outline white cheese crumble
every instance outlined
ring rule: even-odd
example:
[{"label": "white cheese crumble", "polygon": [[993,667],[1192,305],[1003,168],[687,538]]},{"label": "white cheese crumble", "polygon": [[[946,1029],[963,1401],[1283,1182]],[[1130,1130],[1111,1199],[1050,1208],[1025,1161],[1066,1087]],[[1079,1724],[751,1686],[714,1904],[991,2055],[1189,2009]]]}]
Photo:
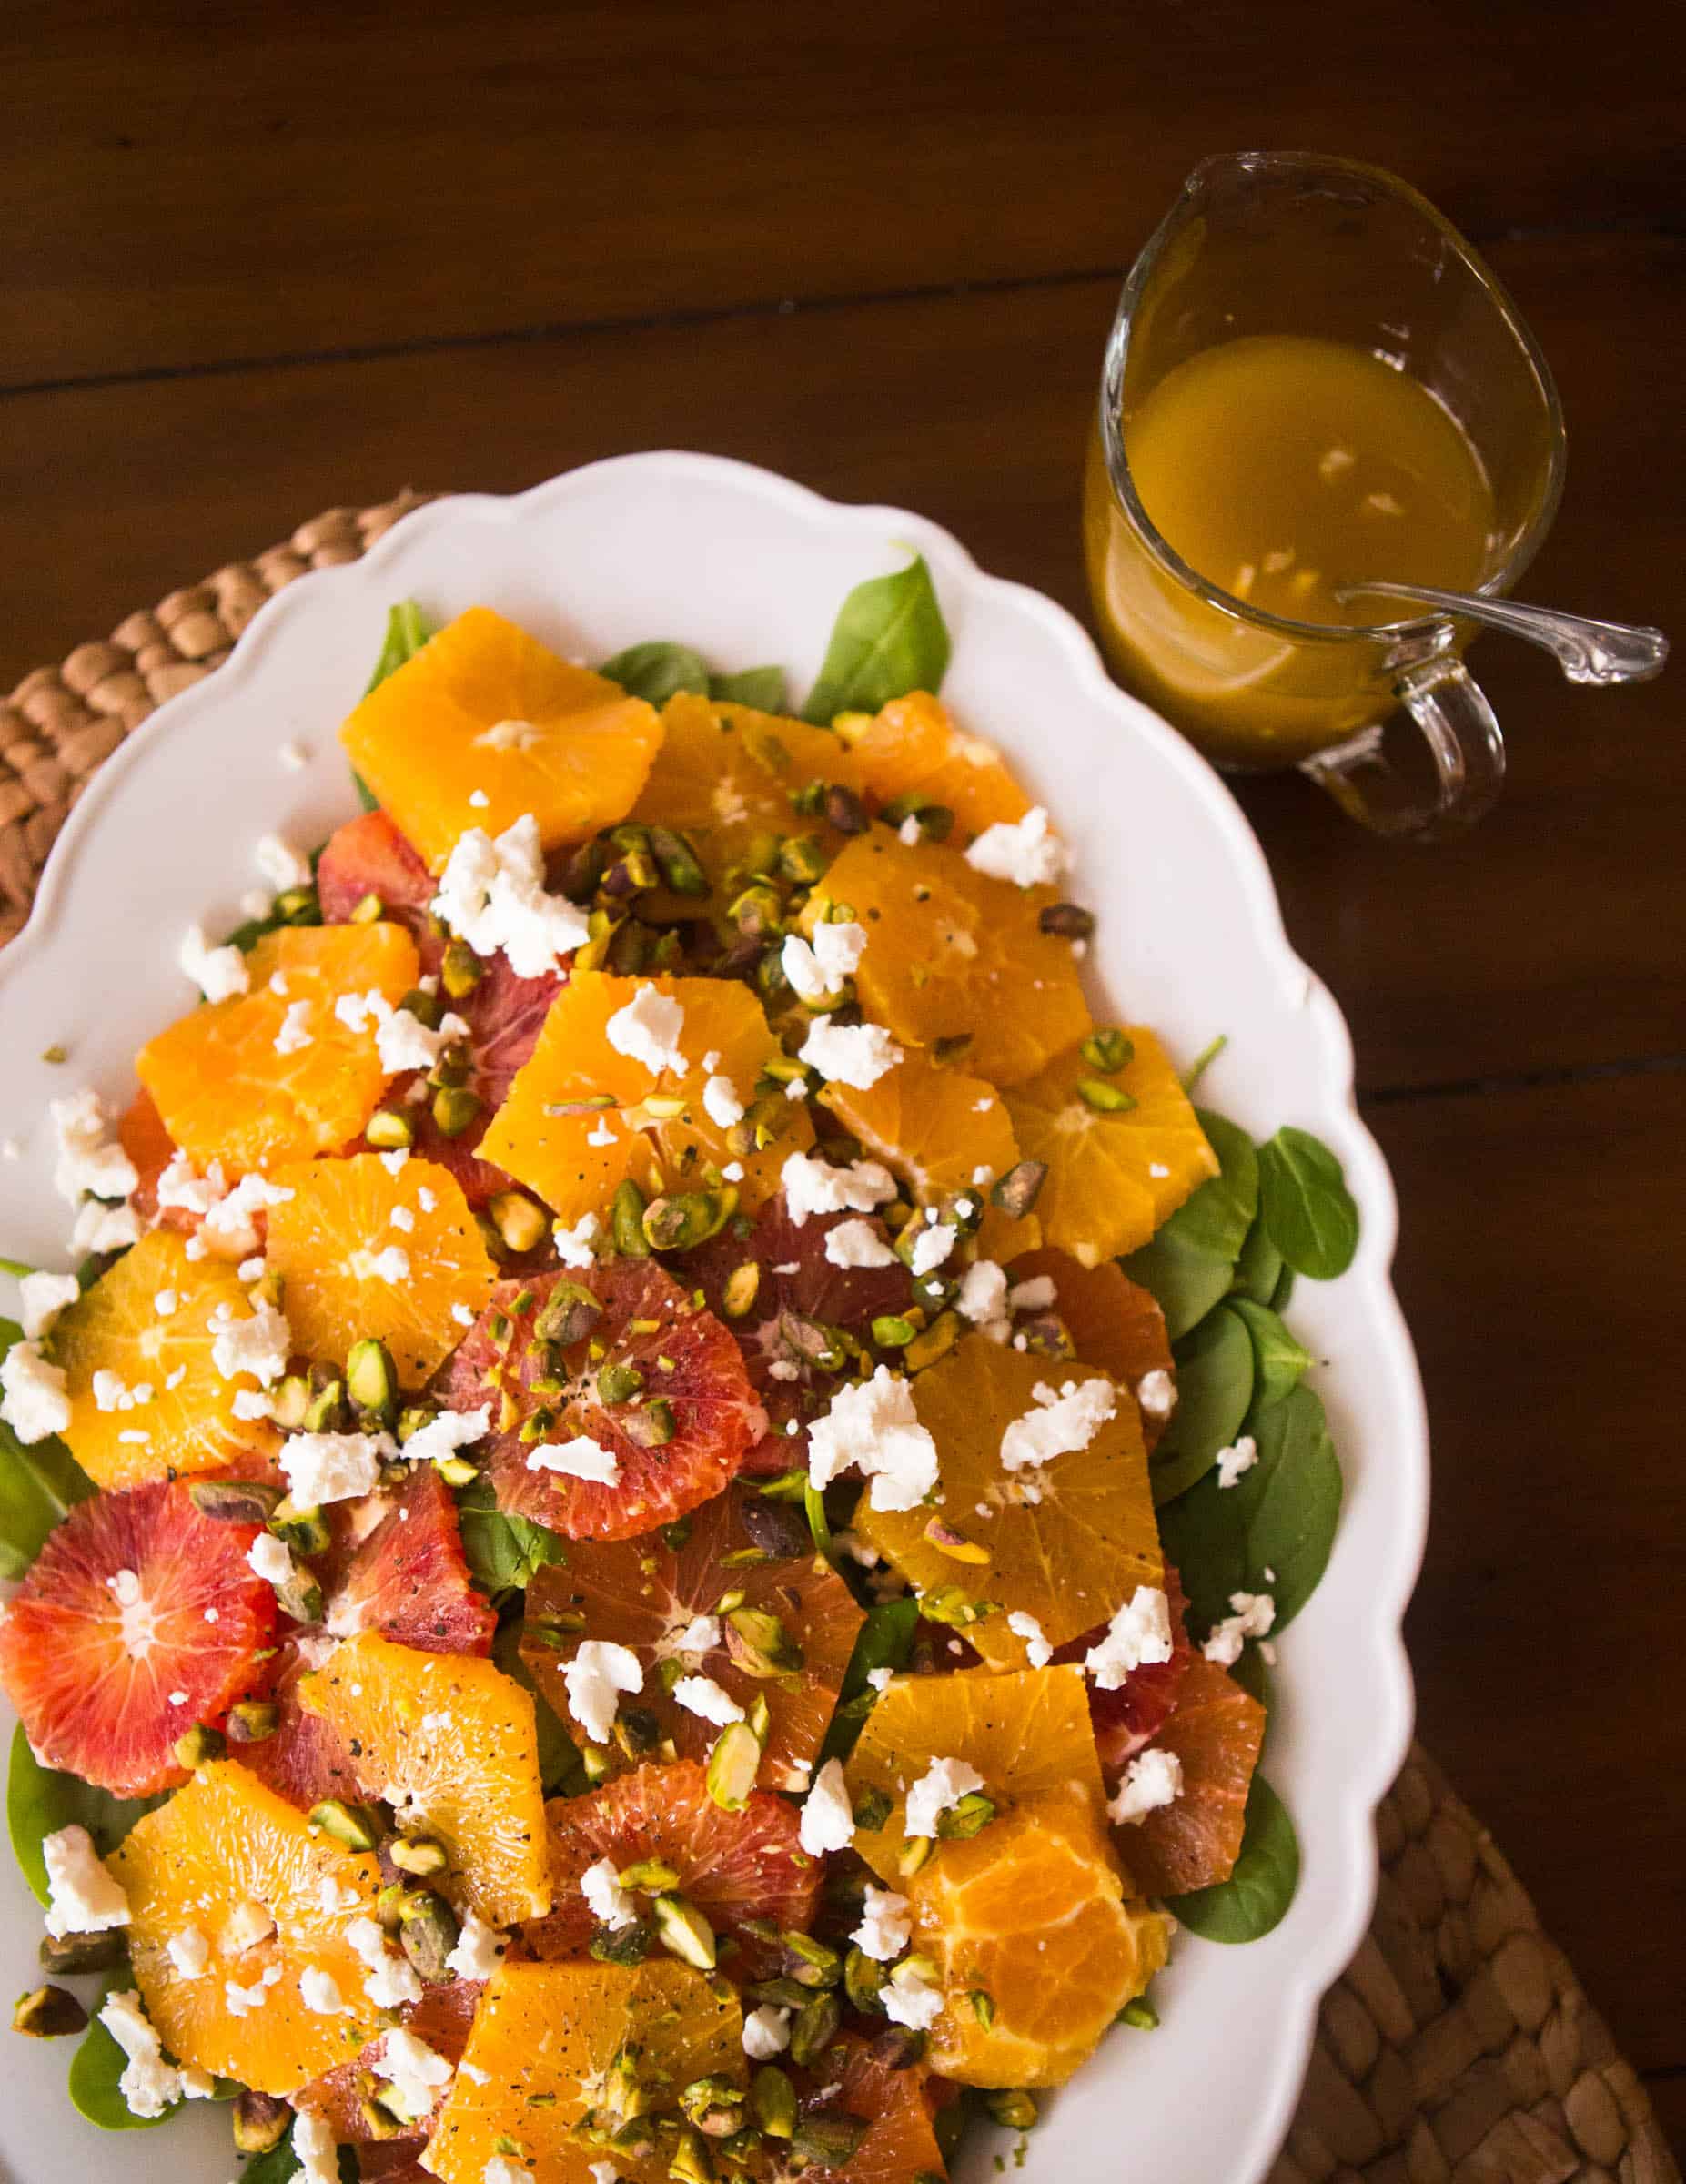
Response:
[{"label": "white cheese crumble", "polygon": [[767,2062],[788,2048],[791,2010],[772,2005],[762,2005],[746,2014],[743,2019],[742,2039],[745,2054],[753,2061]]},{"label": "white cheese crumble", "polygon": [[918,1421],[911,1384],[881,1363],[869,1381],[851,1383],[838,1390],[826,1414],[811,1424],[809,1433],[809,1474],[814,1488],[821,1489],[851,1468],[870,1480],[870,1506],[883,1511],[909,1510],[919,1506],[936,1486],[939,1454],[931,1433]]},{"label": "white cheese crumble", "polygon": [[1016,823],[997,822],[984,830],[964,852],[967,863],[977,872],[1024,888],[1055,884],[1069,867],[1070,854],[1053,833],[1046,808],[1035,805]]},{"label": "white cheese crumble", "polygon": [[675,1684],[672,1695],[678,1704],[702,1719],[722,1727],[745,1719],[745,1710],[712,1678],[700,1673],[682,1677]]},{"label": "white cheese crumble", "polygon": [[216,1335],[212,1346],[212,1360],[222,1379],[231,1380],[242,1373],[252,1375],[262,1386],[270,1386],[284,1374],[292,1346],[292,1330],[284,1314],[270,1304],[259,1303],[248,1318],[236,1321],[228,1307],[219,1307],[210,1321]]},{"label": "white cheese crumble", "polygon": [[1030,1279],[1015,1285],[1009,1292],[1008,1308],[1012,1313],[1045,1311],[1053,1306],[1056,1299],[1056,1288],[1053,1278],[1045,1275]]},{"label": "white cheese crumble", "polygon": [[407,1282],[411,1274],[411,1262],[408,1253],[398,1245],[389,1245],[377,1251],[359,1249],[351,1254],[347,1267],[354,1279],[363,1282],[379,1281],[392,1286]]},{"label": "white cheese crumble", "polygon": [[0,1418],[25,1445],[65,1431],[71,1422],[71,1410],[65,1370],[47,1362],[37,1341],[19,1340],[0,1359]]},{"label": "white cheese crumble", "polygon": [[1137,1385],[1136,1395],[1138,1404],[1144,1412],[1156,1419],[1167,1419],[1176,1404],[1177,1393],[1175,1382],[1170,1372],[1163,1369],[1155,1369],[1143,1376]]},{"label": "white cheese crumble", "polygon": [[431,2112],[442,2090],[454,2078],[453,2065],[409,2030],[399,2028],[387,2033],[381,2058],[374,2064],[375,2074],[391,2087],[396,2105],[410,2121],[419,2121]]},{"label": "white cheese crumble", "polygon": [[917,1279],[935,1271],[950,1257],[958,1234],[952,1226],[938,1221],[933,1213],[914,1238],[909,1256],[910,1270]]},{"label": "white cheese crumble", "polygon": [[490,1978],[502,1961],[505,1945],[499,1932],[470,1907],[465,1915],[456,1944],[446,1958],[447,1967],[465,1981],[480,1982]]},{"label": "white cheese crumble", "polygon": [[288,1478],[292,1500],[302,1508],[363,1497],[374,1491],[381,1461],[399,1453],[397,1442],[388,1434],[305,1433],[291,1434],[281,1448],[280,1461]]},{"label": "white cheese crumble", "polygon": [[364,1986],[365,1996],[379,2008],[395,2008],[421,1998],[422,1982],[409,1960],[389,1949],[383,1929],[374,1918],[365,1916],[351,1920],[346,1930],[346,1940],[369,1973]]},{"label": "white cheese crumble", "polygon": [[591,1436],[581,1434],[558,1444],[537,1443],[526,1458],[526,1469],[550,1471],[612,1488],[620,1484],[621,1474],[618,1459],[612,1450],[605,1449]]},{"label": "white cheese crumble", "polygon": [[802,1848],[813,1857],[847,1848],[853,1843],[855,1831],[853,1808],[841,1762],[834,1758],[826,1762],[813,1779],[800,1811],[799,1839]]},{"label": "white cheese crumble", "polygon": [[636,1923],[636,1909],[631,1895],[621,1887],[617,1869],[612,1860],[605,1856],[586,1868],[581,1876],[580,1887],[588,1906],[598,1922],[612,1930],[624,1930]]},{"label": "white cheese crumble", "polygon": [[[534,2171],[503,2156],[494,2156],[486,2164],[481,2174],[481,2184],[536,2184]],[[601,2161],[589,2164],[594,2184],[616,2184],[619,2174],[611,2162]],[[600,2176],[600,2171],[607,2171],[607,2176]]]},{"label": "white cheese crumble", "polygon": [[73,1254],[97,1255],[124,1249],[138,1241],[141,1234],[139,1217],[128,1204],[109,1206],[91,1198],[83,1203],[72,1226],[70,1244]]},{"label": "white cheese crumble", "polygon": [[1116,1415],[1116,1390],[1108,1379],[1098,1377],[1085,1381],[1067,1380],[1057,1392],[1047,1383],[1037,1383],[1033,1390],[1035,1409],[1009,1424],[1001,1437],[1000,1458],[1003,1469],[1009,1471],[1046,1464],[1060,1456],[1087,1449],[1102,1425]]},{"label": "white cheese crumble", "polygon": [[904,1059],[904,1052],[884,1027],[872,1023],[843,1026],[823,1016],[812,1025],[798,1057],[826,1080],[839,1082],[858,1089],[869,1089]]},{"label": "white cheese crumble", "polygon": [[309,862],[299,851],[278,834],[268,833],[260,837],[255,845],[254,863],[259,874],[277,893],[308,886],[311,884],[312,875]]},{"label": "white cheese crumble", "polygon": [[780,959],[784,975],[793,990],[803,1001],[820,1001],[838,992],[857,969],[868,941],[865,928],[856,922],[824,923],[817,925],[810,941],[792,934],[782,944]]},{"label": "white cheese crumble", "polygon": [[882,1268],[895,1263],[895,1253],[871,1223],[863,1218],[851,1218],[839,1223],[825,1235],[824,1256],[830,1264],[845,1269]]},{"label": "white cheese crumble", "polygon": [[69,1934],[102,1931],[129,1924],[130,1909],[123,1889],[99,1858],[91,1836],[86,1828],[74,1824],[45,1836],[42,1848],[49,1891],[49,1905],[45,1922],[48,1936],[59,1939]]},{"label": "white cheese crumble", "polygon": [[302,1973],[299,1983],[300,1997],[307,2010],[316,2015],[329,2016],[343,2014],[347,2007],[338,1984],[331,1974],[318,1967],[309,1965]]},{"label": "white cheese crumble", "polygon": [[986,1326],[1005,1319],[1008,1285],[1004,1269],[994,1260],[978,1259],[970,1266],[963,1276],[955,1301],[962,1317],[975,1324]]},{"label": "white cheese crumble", "polygon": [[656,1077],[666,1071],[682,1078],[690,1067],[679,1046],[684,1021],[684,1007],[676,998],[663,994],[654,985],[641,984],[631,1000],[608,1019],[604,1031],[610,1045],[618,1052],[641,1064]]},{"label": "white cheese crumble", "polygon": [[301,2164],[290,2184],[338,2184],[338,2149],[329,2125],[318,2115],[307,2109],[297,2112],[292,2129],[292,2150]]},{"label": "white cheese crumble", "polygon": [[898,1967],[880,1991],[880,1999],[887,2016],[894,2022],[916,2030],[927,2030],[942,2010],[943,1989],[926,1979],[923,1970],[910,1958]]},{"label": "white cheese crumble", "polygon": [[248,993],[250,982],[247,963],[239,948],[231,945],[211,946],[201,925],[194,924],[187,928],[177,953],[177,965],[185,976],[199,988],[207,1003],[219,1003]]},{"label": "white cheese crumble", "polygon": [[923,1775],[907,1792],[904,1830],[908,1836],[934,1837],[941,1814],[956,1806],[965,1795],[984,1789],[984,1778],[968,1763],[952,1757],[933,1760]]},{"label": "white cheese crumble", "polygon": [[594,1263],[595,1254],[593,1246],[601,1231],[601,1220],[595,1213],[588,1213],[571,1227],[559,1220],[553,1224],[552,1234],[559,1259],[562,1266],[572,1269],[589,1268]]},{"label": "white cheese crumble", "polygon": [[803,1226],[811,1215],[842,1211],[870,1212],[896,1197],[896,1184],[889,1170],[877,1161],[858,1161],[845,1167],[835,1167],[814,1156],[793,1152],[784,1161],[780,1176],[793,1225]]},{"label": "white cheese crumble", "polygon": [[1101,1690],[1118,1690],[1133,1668],[1170,1661],[1174,1645],[1168,1601],[1163,1589],[1137,1586],[1131,1598],[1114,1613],[1105,1635],[1085,1655],[1085,1668]]},{"label": "white cheese crumble", "polygon": [[35,1342],[46,1333],[60,1313],[79,1298],[80,1287],[76,1276],[37,1272],[23,1276],[19,1281],[21,1323],[25,1339]]},{"label": "white cheese crumble", "polygon": [[745,1112],[744,1105],[731,1079],[722,1075],[710,1076],[705,1083],[702,1097],[703,1107],[711,1120],[720,1128],[728,1129],[742,1119]]},{"label": "white cheese crumble", "polygon": [[1219,1450],[1217,1456],[1217,1485],[1220,1490],[1227,1490],[1237,1486],[1246,1471],[1257,1464],[1259,1455],[1254,1436],[1241,1436],[1233,1445]]},{"label": "white cheese crumble", "polygon": [[[122,2049],[126,2060],[119,2079],[119,2088],[132,2114],[147,2119],[157,2118],[190,2091],[188,2075],[165,2061],[160,2037],[147,2017],[138,1992],[131,1989],[109,1995],[99,2013],[99,2020]],[[209,2081],[197,2071],[191,2075],[209,2090]]]},{"label": "white cheese crumble", "polygon": [[611,1734],[620,1694],[635,1694],[642,1690],[643,1676],[641,1663],[630,1648],[611,1642],[587,1639],[581,1643],[563,1671],[570,1711],[593,1742],[604,1743]]},{"label": "white cheese crumble", "polygon": [[1008,1613],[1007,1622],[1009,1629],[1025,1641],[1028,1663],[1034,1669],[1045,1668],[1052,1659],[1053,1649],[1037,1618],[1026,1612],[1015,1610]]},{"label": "white cheese crumble", "polygon": [[1275,1623],[1275,1603],[1271,1595],[1237,1592],[1230,1596],[1231,1615],[1219,1623],[1207,1637],[1202,1649],[1206,1659],[1227,1669],[1237,1661],[1247,1640],[1266,1638]]},{"label": "white cheese crumble", "polygon": [[722,1624],[719,1617],[710,1614],[693,1616],[681,1628],[664,1636],[657,1650],[661,1656],[698,1659],[719,1645],[722,1638]]},{"label": "white cheese crumble", "polygon": [[210,1956],[210,1943],[205,1934],[197,1927],[188,1926],[167,1939],[167,1953],[173,1969],[181,1979],[191,1981],[203,1977],[208,1966]]},{"label": "white cheese crumble", "polygon": [[1185,1784],[1181,1762],[1176,1754],[1151,1747],[1139,1754],[1126,1766],[1117,1793],[1107,1804],[1108,1817],[1116,1825],[1140,1825],[1149,1813],[1170,1805],[1181,1795]]},{"label": "white cheese crumble", "polygon": [[136,1187],[139,1178],[133,1162],[116,1136],[97,1093],[86,1087],[68,1097],[49,1102],[48,1114],[56,1148],[54,1181],[58,1193],[73,1205],[86,1195],[103,1199],[124,1199]]},{"label": "white cheese crumble", "polygon": [[542,852],[536,818],[528,814],[494,840],[480,828],[465,830],[450,854],[431,907],[482,957],[502,951],[518,976],[536,977],[559,972],[562,958],[581,945],[590,935],[586,913],[575,905],[545,892]]},{"label": "white cheese crumble", "polygon": [[283,1057],[308,1048],[314,1044],[314,1035],[309,1027],[313,1005],[306,998],[290,1004],[272,1043],[275,1053]]},{"label": "white cheese crumble", "polygon": [[892,1962],[908,1947],[912,1931],[908,1898],[897,1893],[866,1884],[862,1919],[850,1938],[868,1956],[880,1963]]},{"label": "white cheese crumble", "polygon": [[254,1540],[247,1552],[248,1564],[259,1578],[276,1587],[285,1585],[292,1578],[295,1567],[290,1551],[283,1542],[271,1533],[262,1532]]},{"label": "white cheese crumble", "polygon": [[407,1461],[439,1462],[484,1436],[490,1430],[491,1413],[489,1404],[471,1411],[442,1410],[409,1436],[399,1451]]}]

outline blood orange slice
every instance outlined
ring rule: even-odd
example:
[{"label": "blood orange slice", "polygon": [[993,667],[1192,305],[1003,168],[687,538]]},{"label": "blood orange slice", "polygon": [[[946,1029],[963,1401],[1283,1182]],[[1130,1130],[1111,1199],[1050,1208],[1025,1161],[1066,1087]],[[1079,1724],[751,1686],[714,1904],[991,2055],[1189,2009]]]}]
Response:
[{"label": "blood orange slice", "polygon": [[908,2184],[914,2178],[944,2179],[947,2170],[934,2128],[934,2092],[941,2084],[917,2061],[901,2066],[855,2032],[840,2034],[813,2072],[805,2073],[802,2095],[804,2113],[847,2116],[868,2123],[868,2131],[846,2163],[825,2172],[839,2184]]},{"label": "blood orange slice", "polygon": [[158,1180],[178,1151],[150,1094],[142,1087],[118,1122],[117,1136],[136,1170],[137,1182],[130,1198],[146,1227],[157,1222],[187,1234],[196,1231],[201,1217],[180,1207],[172,1207],[160,1213],[157,1202]]},{"label": "blood orange slice", "polygon": [[362,1794],[353,1755],[346,1739],[326,1719],[304,1711],[298,1695],[300,1684],[319,1664],[320,1639],[295,1634],[282,1638],[274,1663],[274,1681],[268,1696],[278,1711],[276,1731],[261,1741],[230,1746],[240,1762],[289,1803],[307,1811],[326,1798],[357,1801]]},{"label": "blood orange slice", "polygon": [[420,855],[383,811],[367,813],[338,829],[324,848],[317,868],[317,890],[324,921],[331,925],[347,924],[371,895],[379,902],[379,915],[407,927],[415,942],[424,972],[437,972],[444,945],[431,925],[427,911],[438,886]]},{"label": "blood orange slice", "polygon": [[[702,1759],[711,1748],[719,1731],[673,1699],[671,1690],[678,1672],[710,1676],[745,1711],[764,1695],[770,1718],[759,1783],[767,1789],[801,1789],[818,1754],[863,1617],[837,1573],[801,1547],[796,1554],[735,1562],[727,1557],[753,1553],[757,1542],[743,1523],[747,1511],[763,1540],[772,1536],[757,1519],[767,1505],[742,1482],[693,1514],[688,1538],[676,1548],[662,1538],[580,1544],[566,1565],[542,1569],[530,1589],[521,1656],[546,1697],[579,1743],[589,1740],[570,1710],[566,1669],[581,1642],[592,1638],[629,1646],[641,1663],[644,1685],[636,1701],[682,1757]],[[751,1673],[742,1663],[765,1670],[741,1643],[733,1658],[719,1603],[738,1592],[751,1634],[764,1638],[772,1633],[753,1618],[776,1615],[787,1646],[800,1654],[800,1664],[777,1676]],[[711,1643],[681,1652],[686,1634],[707,1638]],[[714,1629],[692,1633],[698,1618],[712,1619]]]},{"label": "blood orange slice", "polygon": [[[1165,1663],[1142,1663],[1127,1673],[1122,1684],[1109,1692],[1093,1681],[1088,1684],[1089,1703],[1097,1751],[1104,1767],[1117,1769],[1156,1737],[1174,1714],[1194,1653],[1186,1628],[1186,1602],[1176,1567],[1166,1563],[1164,1583],[1173,1632],[1173,1655]],[[1056,1650],[1055,1662],[1081,1663],[1088,1651],[1105,1636],[1105,1625],[1099,1625]]]},{"label": "blood orange slice", "polygon": [[[369,2105],[382,2084],[375,2067],[383,2058],[387,2037],[383,2031],[355,2058],[314,2080],[293,2097],[295,2109],[318,2114],[328,2125],[337,2142],[386,2152],[400,2142],[386,2136],[392,2125]],[[461,2060],[485,1982],[454,1978],[425,1987],[419,2001],[400,2010],[401,2027],[452,2065]],[[419,2152],[427,2136],[423,2128],[402,2134],[411,2159]],[[360,2157],[365,2176],[369,2174],[367,2150]]]},{"label": "blood orange slice", "polygon": [[735,1344],[722,1322],[650,1260],[619,1259],[595,1264],[571,1283],[598,1307],[595,1314],[575,1299],[586,1333],[567,1345],[547,1339],[548,1309],[561,1275],[504,1282],[449,1363],[448,1388],[452,1407],[462,1411],[490,1406],[494,1425],[487,1468],[500,1506],[576,1539],[625,1539],[647,1532],[720,1493],[766,1423]]},{"label": "blood orange slice", "polygon": [[[1110,1259],[1088,1268],[1063,1249],[1047,1247],[1020,1254],[1007,1269],[1015,1285],[1040,1278],[1052,1280],[1055,1292],[1051,1309],[1065,1325],[1081,1362],[1096,1366],[1138,1396],[1143,1379],[1155,1370],[1175,1376],[1175,1367],[1162,1309],[1149,1290],[1130,1279]],[[1159,1406],[1141,1406],[1143,1438],[1151,1455],[1170,1414]]]},{"label": "blood orange slice", "polygon": [[671,1764],[646,1764],[588,1795],[552,1800],[546,1807],[557,1907],[549,1917],[522,1928],[522,1945],[535,1956],[553,1958],[582,1954],[596,1930],[596,1919],[580,1889],[581,1876],[605,1857],[619,1870],[651,1857],[671,1866],[681,1877],[671,1885],[701,1910],[719,1934],[732,1931],[749,1919],[770,1919],[782,1930],[809,1928],[822,1884],[820,1865],[800,1851],[797,1809],[768,1791],[753,1791],[742,1812],[725,1813],[707,1796],[703,1766],[692,1760]]},{"label": "blood orange slice", "polygon": [[274,1591],[253,1573],[246,1559],[257,1528],[214,1522],[200,1514],[183,1484],[154,1484],[85,1501],[52,1534],[0,1624],[0,1679],[43,1762],[125,1796],[147,1795],[187,1778],[172,1750],[177,1739],[197,1723],[219,1727],[233,1703],[261,1692],[269,1673],[262,1660],[273,1636],[276,1616]]},{"label": "blood orange slice", "polygon": [[[839,1267],[826,1255],[826,1239],[845,1218],[858,1222],[863,1216],[816,1215],[799,1226],[791,1220],[782,1194],[757,1215],[747,1237],[725,1230],[686,1259],[685,1274],[701,1287],[709,1307],[730,1326],[742,1349],[751,1384],[767,1412],[768,1429],[745,1457],[744,1471],[760,1476],[773,1475],[805,1461],[808,1423],[827,1409],[838,1379],[813,1363],[804,1330],[835,1330],[863,1343],[875,1316],[904,1314],[912,1300],[912,1276],[898,1259],[884,1267]],[[888,1241],[879,1222],[871,1220],[874,1234]]]},{"label": "blood orange slice", "polygon": [[1170,1896],[1212,1886],[1229,1877],[1241,1846],[1247,1795],[1263,1741],[1267,1712],[1227,1671],[1196,1653],[1188,1661],[1175,1711],[1153,1740],[1156,1747],[1176,1754],[1182,1766],[1182,1791],[1174,1802],[1115,1830],[1115,1842],[1129,1872],[1145,1894]]},{"label": "blood orange slice", "polygon": [[328,1627],[338,1637],[373,1628],[398,1643],[429,1652],[487,1655],[498,1619],[471,1584],[454,1502],[437,1471],[424,1464],[405,1483],[373,1532],[354,1549],[328,1608]]}]

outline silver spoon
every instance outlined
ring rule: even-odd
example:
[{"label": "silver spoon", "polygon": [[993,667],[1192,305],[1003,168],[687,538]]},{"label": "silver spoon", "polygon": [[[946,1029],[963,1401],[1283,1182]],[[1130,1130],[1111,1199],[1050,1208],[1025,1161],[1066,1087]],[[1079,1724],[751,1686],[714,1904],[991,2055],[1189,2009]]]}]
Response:
[{"label": "silver spoon", "polygon": [[1338,587],[1334,597],[1342,603],[1366,594],[1418,602],[1520,637],[1550,652],[1571,683],[1608,686],[1650,680],[1661,672],[1668,655],[1668,638],[1655,627],[1626,625],[1492,598],[1387,581]]}]

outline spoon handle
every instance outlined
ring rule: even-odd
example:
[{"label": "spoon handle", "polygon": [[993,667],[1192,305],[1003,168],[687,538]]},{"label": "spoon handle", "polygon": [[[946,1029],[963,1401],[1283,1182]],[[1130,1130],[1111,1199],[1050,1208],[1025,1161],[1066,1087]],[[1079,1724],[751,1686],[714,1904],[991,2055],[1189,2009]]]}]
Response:
[{"label": "spoon handle", "polygon": [[1418,602],[1505,632],[1542,646],[1557,659],[1567,679],[1575,683],[1606,686],[1650,680],[1661,672],[1668,655],[1668,639],[1658,628],[1620,624],[1508,601],[1383,581],[1342,587],[1337,596],[1344,601],[1368,593]]}]

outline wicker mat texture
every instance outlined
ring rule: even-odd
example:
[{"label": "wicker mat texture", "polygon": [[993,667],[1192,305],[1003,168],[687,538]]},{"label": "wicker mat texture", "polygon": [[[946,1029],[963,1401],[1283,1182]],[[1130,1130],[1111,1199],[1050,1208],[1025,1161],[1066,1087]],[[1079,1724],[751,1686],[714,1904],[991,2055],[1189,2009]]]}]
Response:
[{"label": "wicker mat texture", "polygon": [[[1418,1746],[1376,1816],[1382,1871],[1376,1916],[1357,1958],[1328,1997],[1299,2110],[1270,2184],[1680,2184],[1680,2176],[1644,2093],[1501,1854]],[[379,508],[331,511],[301,526],[286,543],[127,617],[108,641],[82,643],[62,664],[32,672],[0,707],[0,944],[23,925],[45,854],[83,781],[158,703],[217,668],[258,606],[307,571],[353,561],[423,497],[407,491]]]}]

